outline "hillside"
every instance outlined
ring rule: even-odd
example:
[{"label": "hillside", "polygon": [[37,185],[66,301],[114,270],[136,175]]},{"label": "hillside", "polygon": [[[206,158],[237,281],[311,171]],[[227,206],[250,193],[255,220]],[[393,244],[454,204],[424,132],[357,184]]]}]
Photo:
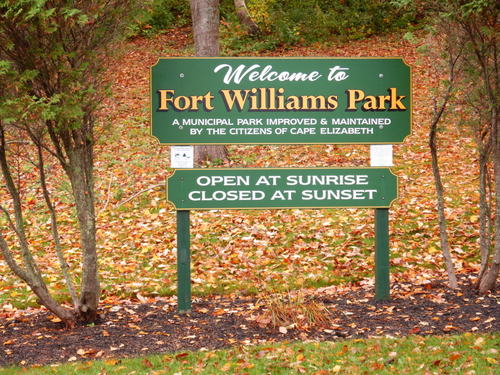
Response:
[{"label": "hillside", "polygon": [[[220,211],[193,213],[192,233],[194,293],[234,290],[254,292],[283,287],[288,288],[328,285],[346,280],[360,281],[373,275],[372,241],[373,235],[373,214],[371,210],[333,210]],[[103,137],[103,150],[100,154],[98,168],[102,195],[108,203],[105,211],[101,211],[101,235],[104,249],[124,257],[123,270],[136,282],[148,268],[145,284],[157,291],[157,282],[163,279],[161,288],[173,289],[175,276],[175,213],[165,204],[163,184],[169,172],[169,147],[160,146],[149,135],[149,103],[148,92],[149,66],[154,64],[159,56],[182,56],[189,52],[190,45],[185,30],[177,30],[153,40],[137,40],[131,43],[131,51],[112,69],[116,78],[114,102],[107,117],[113,120],[109,135]],[[436,85],[436,78],[429,74],[430,62],[418,56],[414,46],[393,35],[331,47],[320,45],[273,52],[275,56],[401,56],[413,69],[413,133],[404,144],[395,146],[395,171],[400,179],[400,197],[391,211],[391,241],[393,281],[429,281],[436,277],[443,277],[435,209],[435,200],[427,141],[427,129],[430,121],[431,95],[430,89]],[[441,158],[447,188],[451,237],[458,270],[470,272],[476,268],[477,209],[476,176],[472,141],[450,121],[447,131],[441,134],[442,153]],[[229,146],[230,167],[282,167],[369,166],[369,146],[321,146]],[[120,204],[138,192],[161,185],[140,195],[124,204]],[[134,292],[134,285],[124,280],[125,292]],[[172,40],[184,42],[175,45]],[[117,191],[123,191],[118,200]]]},{"label": "hillside", "polygon": [[[169,172],[169,148],[158,144],[149,134],[149,69],[160,56],[183,56],[192,53],[189,29],[175,29],[151,39],[138,38],[125,44],[125,55],[110,64],[109,71],[113,95],[104,105],[100,117],[101,135],[96,151],[96,191],[98,199],[98,236],[104,302],[110,302],[121,298],[176,294],[175,211],[166,203],[164,184]],[[193,293],[197,295],[234,292],[246,294],[331,285],[370,285],[373,281],[373,211],[366,209],[199,211],[192,214]],[[395,161],[393,170],[399,177],[399,198],[390,213],[392,283],[408,281],[420,284],[445,277],[440,254],[434,192],[427,138],[431,107],[431,89],[437,82],[430,72],[430,62],[416,53],[415,46],[403,41],[402,36],[394,34],[340,45],[332,43],[272,51],[271,56],[401,56],[413,69],[413,134],[394,148]],[[462,129],[458,129],[453,118],[448,118],[446,131],[440,134],[441,158],[445,179],[451,240],[457,270],[469,276],[477,270],[478,207],[477,175],[473,142]],[[324,145],[316,146],[229,146],[230,167],[286,167],[369,166],[369,146]],[[23,306],[34,301],[29,292],[5,270],[5,264],[0,260],[1,277],[0,282],[0,304]],[[63,240],[72,267],[79,267],[78,241],[70,214],[62,214]],[[49,248],[43,262],[54,291],[65,289],[57,273],[56,257]],[[32,243],[44,245],[49,233],[44,230],[43,218],[32,216]],[[60,190],[59,208],[67,207],[68,186],[58,180],[58,171],[52,173],[54,187]]]}]

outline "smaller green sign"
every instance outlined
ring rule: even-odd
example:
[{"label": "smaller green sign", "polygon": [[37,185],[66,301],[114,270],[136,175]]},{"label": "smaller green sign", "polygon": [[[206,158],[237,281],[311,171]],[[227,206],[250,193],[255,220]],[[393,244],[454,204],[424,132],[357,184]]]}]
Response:
[{"label": "smaller green sign", "polygon": [[388,208],[397,197],[397,177],[387,168],[311,168],[301,169],[277,168],[249,169],[218,168],[216,169],[187,169],[177,170],[167,179],[167,199],[179,210],[204,209],[246,209],[356,207]]}]

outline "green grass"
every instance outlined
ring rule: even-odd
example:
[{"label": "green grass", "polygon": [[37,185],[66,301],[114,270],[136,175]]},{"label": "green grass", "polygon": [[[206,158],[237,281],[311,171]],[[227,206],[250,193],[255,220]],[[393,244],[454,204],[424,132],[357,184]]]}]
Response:
[{"label": "green grass", "polygon": [[15,374],[62,374],[66,375],[79,374],[148,374],[152,375],[169,374],[269,374],[275,375],[282,374],[463,374],[493,375],[498,365],[498,347],[500,343],[498,334],[490,334],[476,335],[467,333],[462,335],[448,336],[411,336],[403,338],[380,338],[363,340],[359,339],[346,341],[314,343],[284,343],[262,346],[246,346],[214,351],[185,352],[126,359],[111,359],[100,361],[80,362],[32,368],[8,368],[0,369],[0,375]]}]

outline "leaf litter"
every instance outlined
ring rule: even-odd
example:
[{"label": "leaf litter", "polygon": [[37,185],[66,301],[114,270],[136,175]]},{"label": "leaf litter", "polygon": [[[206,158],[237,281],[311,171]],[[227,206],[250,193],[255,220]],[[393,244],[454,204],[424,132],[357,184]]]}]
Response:
[{"label": "leaf litter", "polygon": [[376,337],[398,337],[410,335],[432,335],[498,332],[500,315],[497,295],[478,296],[470,287],[469,280],[461,277],[459,290],[449,290],[441,279],[431,284],[396,283],[392,288],[390,301],[374,301],[371,285],[354,287],[348,286],[325,287],[304,292],[309,301],[325,307],[320,320],[310,321],[306,324],[295,324],[307,310],[287,311],[286,318],[273,324],[271,319],[265,320],[269,315],[270,306],[252,296],[244,297],[234,295],[194,298],[192,313],[178,314],[175,297],[148,298],[143,304],[136,301],[121,301],[117,304],[103,304],[100,309],[100,320],[94,325],[80,325],[73,329],[65,330],[62,323],[55,321],[49,312],[37,309],[21,311],[0,318],[0,366],[17,364],[23,366],[80,360],[119,358],[157,353],[176,353],[182,357],[187,351],[219,349],[237,345],[267,344],[284,341],[332,341]]},{"label": "leaf litter", "polygon": [[[110,63],[113,93],[101,114],[102,135],[96,149],[96,188],[98,220],[98,238],[103,296],[102,321],[92,327],[81,327],[60,334],[60,323],[42,309],[17,310],[16,304],[33,305],[35,301],[24,285],[11,276],[4,261],[0,259],[0,323],[2,360],[6,363],[40,363],[92,357],[127,355],[145,352],[196,349],[286,339],[323,339],[392,334],[427,334],[469,331],[498,331],[498,313],[487,313],[496,303],[494,296],[478,297],[471,294],[470,280],[463,275],[461,292],[447,290],[442,281],[445,275],[440,256],[433,182],[426,142],[430,103],[430,89],[436,83],[428,68],[433,63],[416,55],[415,48],[396,36],[377,37],[338,46],[299,47],[271,53],[279,56],[402,56],[413,68],[413,132],[403,145],[395,145],[395,172],[400,178],[399,198],[391,209],[391,274],[393,299],[377,320],[379,305],[372,302],[373,278],[373,213],[369,210],[285,210],[192,212],[193,291],[197,296],[191,316],[178,316],[173,306],[176,287],[175,213],[165,200],[164,183],[170,173],[168,148],[159,146],[149,134],[149,69],[161,55],[185,55],[190,42],[189,29],[176,29],[155,38],[129,41],[125,57]],[[449,126],[442,135],[444,177],[447,190],[449,226],[457,271],[464,275],[477,273],[478,203],[476,168],[471,166],[476,157],[471,136],[457,126]],[[368,147],[347,145],[250,146],[230,145],[231,160],[224,167],[288,167],[369,166]],[[259,326],[255,295],[264,295],[304,288],[330,311],[330,327],[322,330]],[[32,224],[33,245],[40,244],[42,268],[51,281],[50,289],[64,297],[64,287],[58,273],[56,257],[50,248],[46,248],[47,236],[43,219],[33,214],[26,219]],[[74,218],[69,214],[61,214],[62,238],[70,267],[78,271],[80,260]],[[55,202],[60,209],[71,212],[66,187],[55,184],[60,172],[53,166],[51,181],[61,194]],[[166,325],[153,335],[140,322],[156,317]],[[92,347],[72,347],[71,340],[63,337],[93,342]],[[51,355],[57,344],[69,352]],[[366,316],[372,316],[377,325],[367,324]],[[213,336],[225,330],[229,333],[220,339]],[[26,346],[27,335],[37,338]],[[198,333],[204,328],[212,328],[212,333]],[[168,337],[152,341],[153,336]]]}]

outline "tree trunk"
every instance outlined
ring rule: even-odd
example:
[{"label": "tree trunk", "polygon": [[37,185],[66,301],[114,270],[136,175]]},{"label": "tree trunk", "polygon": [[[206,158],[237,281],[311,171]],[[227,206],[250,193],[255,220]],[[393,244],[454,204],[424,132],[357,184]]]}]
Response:
[{"label": "tree trunk", "polygon": [[194,154],[195,165],[199,165],[204,161],[208,160],[213,161],[218,161],[218,160],[222,161],[227,160],[228,156],[226,146],[206,145],[195,146]]},{"label": "tree trunk", "polygon": [[219,56],[219,0],[190,0],[193,29],[193,33],[195,46],[195,55],[201,57]]},{"label": "tree trunk", "polygon": [[7,160],[6,147],[6,143],[4,129],[0,123],[0,168],[8,193],[12,199],[15,219],[16,220],[12,221],[6,209],[0,204],[1,209],[5,215],[8,223],[17,236],[22,257],[24,261],[24,268],[20,265],[11,251],[1,232],[0,233],[0,249],[10,269],[21,279],[26,283],[39,299],[39,302],[61,319],[65,323],[67,327],[73,327],[76,322],[75,316],[73,312],[63,307],[55,301],[48,290],[38,266],[29,249],[29,243],[24,229],[25,224],[19,191],[14,182],[10,168]]},{"label": "tree trunk", "polygon": [[236,14],[240,23],[247,29],[248,33],[252,35],[260,33],[260,29],[252,19],[249,13],[246,5],[245,0],[234,0],[235,10],[236,10]]},{"label": "tree trunk", "polygon": [[449,244],[447,229],[447,224],[445,212],[444,193],[439,164],[437,145],[437,135],[438,125],[452,96],[456,78],[456,72],[461,51],[457,51],[456,55],[450,55],[448,60],[449,78],[449,83],[447,88],[443,95],[439,107],[437,98],[434,98],[434,105],[433,116],[429,131],[429,146],[431,154],[431,162],[437,198],[437,204],[441,249],[447,273],[450,288],[457,288],[458,286]]},{"label": "tree trunk", "polygon": [[63,307],[53,299],[42,279],[38,275],[33,273],[29,268],[25,269],[21,268],[10,251],[7,243],[0,232],[0,249],[10,269],[21,279],[26,283],[39,299],[39,303],[43,305],[63,321],[68,328],[74,327],[76,323],[76,318],[74,313],[70,310]]},{"label": "tree trunk", "polygon": [[28,283],[31,289],[39,299],[41,304],[43,305],[50,311],[60,318],[67,328],[73,328],[76,324],[76,317],[73,311],[67,309],[63,307],[53,299],[48,290],[45,284],[43,283]]},{"label": "tree trunk", "polygon": [[[190,0],[191,11],[195,46],[195,54],[199,57],[213,57],[219,55],[219,0]],[[194,163],[198,165],[205,160],[227,160],[228,156],[227,151],[225,146],[195,146]]]},{"label": "tree trunk", "polygon": [[480,255],[481,263],[476,286],[479,287],[488,268],[490,254],[491,238],[489,229],[490,213],[490,207],[487,196],[488,176],[488,167],[487,163],[488,159],[488,155],[486,150],[480,148],[479,153],[479,168],[480,172],[479,176],[480,180],[480,208],[479,219]]},{"label": "tree trunk", "polygon": [[55,208],[52,202],[47,184],[42,146],[37,143],[38,159],[38,166],[40,183],[45,202],[50,214],[51,227],[55,250],[60,264],[61,271],[63,276],[74,306],[78,306],[78,297],[70,274],[68,265],[64,256],[60,240],[60,237]]},{"label": "tree trunk", "polygon": [[497,111],[493,110],[492,118],[493,142],[493,162],[495,186],[495,224],[494,222],[495,231],[494,242],[495,240],[493,260],[491,265],[488,270],[484,272],[484,276],[480,279],[479,288],[479,293],[484,294],[491,290],[495,290],[500,268],[500,127],[498,126]]},{"label": "tree trunk", "polygon": [[72,186],[75,202],[78,222],[80,229],[80,242],[83,256],[82,265],[82,278],[80,299],[78,307],[79,314],[82,320],[86,322],[94,322],[97,318],[97,311],[100,293],[100,286],[98,274],[97,249],[96,242],[96,223],[94,203],[93,161],[92,146],[93,141],[89,135],[84,131],[78,129],[71,132],[72,146],[68,146],[66,142],[68,157],[69,158],[67,172]]},{"label": "tree trunk", "polygon": [[444,191],[442,183],[438,160],[436,140],[437,129],[437,125],[441,116],[442,112],[439,114],[435,114],[434,119],[431,125],[429,135],[429,143],[432,160],[432,167],[437,197],[437,205],[439,226],[441,247],[442,252],[447,272],[449,285],[452,288],[457,288],[458,286],[450,250],[447,231],[447,224],[444,208]]}]

